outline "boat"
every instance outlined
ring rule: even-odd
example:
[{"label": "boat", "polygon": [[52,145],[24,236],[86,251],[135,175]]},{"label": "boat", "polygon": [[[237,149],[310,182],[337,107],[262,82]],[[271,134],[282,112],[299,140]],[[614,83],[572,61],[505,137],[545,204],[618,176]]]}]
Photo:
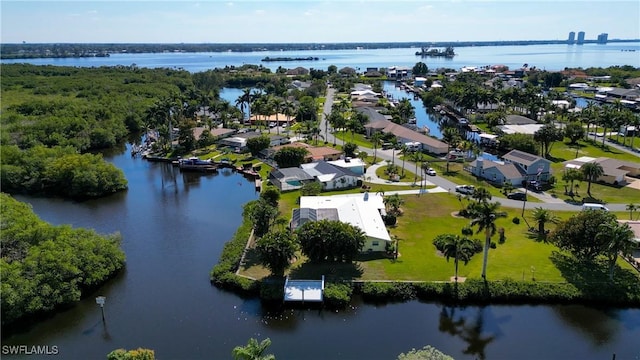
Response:
[{"label": "boat", "polygon": [[180,158],[177,162],[178,167],[182,171],[188,171],[209,172],[213,172],[217,171],[217,165],[211,160],[202,160],[196,157],[189,157],[191,158],[184,159]]}]

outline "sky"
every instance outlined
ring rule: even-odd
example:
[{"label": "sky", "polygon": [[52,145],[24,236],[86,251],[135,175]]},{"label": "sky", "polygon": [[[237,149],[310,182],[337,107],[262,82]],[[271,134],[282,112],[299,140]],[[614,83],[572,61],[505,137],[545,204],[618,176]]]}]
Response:
[{"label": "sky", "polygon": [[0,42],[5,43],[163,43],[304,43],[383,42],[480,41],[520,40],[564,40],[570,31],[585,31],[587,39],[595,39],[599,33],[609,33],[609,39],[640,39],[640,0],[606,1],[577,0],[565,1],[539,0],[534,1],[512,0],[481,1],[463,0],[343,0],[335,1],[301,0],[222,1],[214,0],[188,1],[129,1],[119,0],[99,1],[89,0],[56,1],[0,0]]}]

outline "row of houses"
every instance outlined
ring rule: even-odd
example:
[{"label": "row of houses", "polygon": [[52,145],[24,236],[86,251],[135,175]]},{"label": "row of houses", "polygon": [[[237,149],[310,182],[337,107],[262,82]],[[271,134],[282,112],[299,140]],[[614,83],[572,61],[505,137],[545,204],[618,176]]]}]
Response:
[{"label": "row of houses", "polygon": [[355,159],[345,158],[340,160],[326,161],[323,160],[302,164],[298,167],[273,169],[268,176],[268,180],[281,191],[290,191],[298,189],[310,182],[316,182],[321,184],[322,189],[326,191],[353,188],[362,184],[362,179],[365,169],[365,163],[360,159]]}]

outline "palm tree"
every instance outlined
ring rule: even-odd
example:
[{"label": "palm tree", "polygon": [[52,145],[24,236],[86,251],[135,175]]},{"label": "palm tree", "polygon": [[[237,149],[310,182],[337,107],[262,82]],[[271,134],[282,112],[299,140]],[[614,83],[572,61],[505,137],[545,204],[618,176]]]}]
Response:
[{"label": "palm tree", "polygon": [[477,200],[477,202],[485,202],[492,199],[492,196],[488,189],[487,189],[483,187],[480,187],[476,188],[472,195],[472,198]]},{"label": "palm tree", "polygon": [[598,163],[593,162],[589,162],[582,165],[581,170],[585,178],[588,182],[588,186],[587,193],[591,198],[590,188],[592,182],[596,181],[599,177],[603,175],[604,173],[603,167]]},{"label": "palm tree", "polygon": [[546,238],[545,224],[550,223],[556,224],[559,222],[559,218],[549,210],[539,207],[534,210],[533,215],[534,219],[538,225],[538,233],[544,238]]},{"label": "palm tree", "polygon": [[613,279],[616,261],[619,254],[628,255],[634,246],[633,240],[635,237],[634,233],[627,223],[622,224],[617,222],[601,223],[596,239],[604,239],[606,242],[606,252],[609,264],[609,275],[611,282]]},{"label": "palm tree", "polygon": [[485,234],[485,239],[483,259],[482,277],[486,280],[486,269],[491,238],[496,233],[496,228],[495,221],[499,218],[503,218],[507,216],[506,212],[499,211],[500,203],[498,202],[491,203],[487,202],[481,202],[473,211],[474,218],[471,223],[471,226],[478,226],[477,234],[484,230]]},{"label": "palm tree", "polygon": [[633,212],[638,210],[639,208],[638,206],[633,203],[629,203],[631,204],[626,205],[626,211],[627,209],[630,213],[630,217],[629,220],[632,220],[632,216]]},{"label": "palm tree", "polygon": [[455,273],[454,277],[456,282],[458,281],[458,266],[459,260],[464,261],[465,265],[467,264],[473,254],[473,241],[468,238],[464,236],[449,234],[445,234],[445,242],[443,246],[443,254],[448,262],[450,257],[454,257]]},{"label": "palm tree", "polygon": [[502,190],[504,194],[508,196],[510,192],[511,192],[515,189],[512,183],[513,182],[506,180],[508,181],[505,181],[502,187]]},{"label": "palm tree", "polygon": [[[414,162],[415,166],[415,175],[417,178],[418,172],[418,164],[423,162],[424,157],[422,152],[418,151],[412,152],[410,160]],[[422,173],[421,175],[421,181],[422,179]],[[421,183],[422,185],[422,180]]]},{"label": "palm tree", "polygon": [[376,131],[371,135],[370,139],[373,145],[374,149],[374,163],[378,162],[377,161],[377,148],[382,138],[382,134],[381,133]]},{"label": "palm tree", "polygon": [[450,159],[449,152],[451,149],[456,147],[460,139],[460,136],[457,129],[451,128],[447,128],[442,132],[443,140],[448,146],[446,158],[447,162],[446,163],[446,168],[447,174],[449,171],[449,165]]},{"label": "palm tree", "polygon": [[405,172],[405,160],[408,155],[408,151],[409,149],[407,145],[403,143],[402,145],[401,143],[402,159],[402,170],[401,177],[404,178]]},{"label": "palm tree", "polygon": [[271,344],[271,340],[268,338],[259,343],[255,338],[251,338],[248,342],[246,346],[236,346],[232,352],[234,359],[239,360],[275,360],[275,356],[271,354],[263,354],[266,350]]},{"label": "palm tree", "polygon": [[389,208],[388,212],[396,216],[400,214],[400,207],[404,202],[404,201],[397,193],[392,195],[383,198],[383,202],[385,206]]}]

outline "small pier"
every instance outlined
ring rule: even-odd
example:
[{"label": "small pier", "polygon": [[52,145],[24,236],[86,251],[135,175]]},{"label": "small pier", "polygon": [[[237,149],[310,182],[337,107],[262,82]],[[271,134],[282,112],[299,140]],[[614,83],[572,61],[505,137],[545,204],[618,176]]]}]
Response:
[{"label": "small pier", "polygon": [[324,274],[321,280],[292,280],[287,276],[284,287],[284,302],[323,302],[324,280]]}]

